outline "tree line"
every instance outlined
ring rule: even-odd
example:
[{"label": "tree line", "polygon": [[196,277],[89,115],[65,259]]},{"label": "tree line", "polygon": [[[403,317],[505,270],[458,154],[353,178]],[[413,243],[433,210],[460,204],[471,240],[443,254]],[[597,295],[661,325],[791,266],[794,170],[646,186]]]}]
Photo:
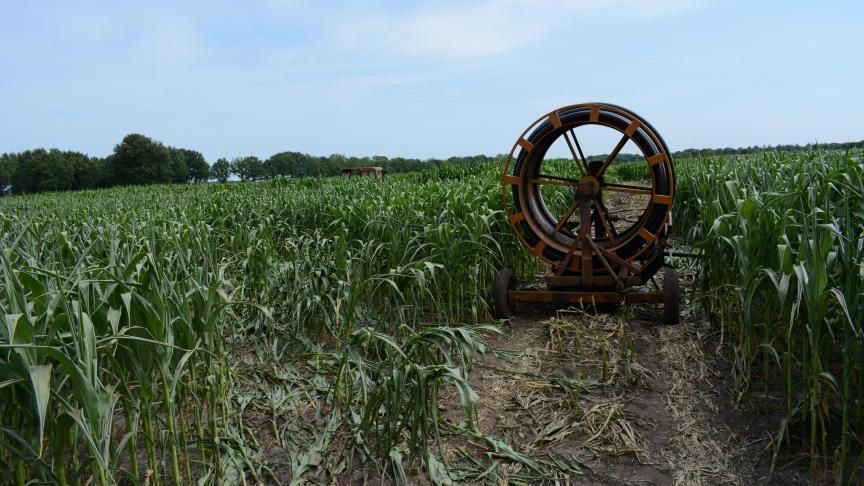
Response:
[{"label": "tree line", "polygon": [[88,189],[114,186],[168,183],[194,183],[212,180],[225,182],[233,175],[243,181],[267,179],[279,176],[292,178],[303,177],[324,177],[338,175],[345,168],[364,166],[381,166],[389,172],[412,172],[444,163],[467,164],[490,162],[499,159],[483,155],[422,160],[410,158],[377,156],[371,157],[351,157],[335,154],[326,157],[288,151],[278,153],[265,160],[252,156],[236,157],[230,160],[221,157],[210,166],[201,153],[190,149],[170,147],[141,134],[129,134],[115,147],[112,154],[103,158],[88,156],[79,152],[54,149],[37,149],[0,155],[0,187],[10,185],[14,193],[26,193]]},{"label": "tree line", "polygon": [[133,185],[157,183],[179,183],[202,182],[210,179],[210,167],[201,153],[193,150],[166,146],[140,134],[131,134],[126,136],[120,144],[116,145],[112,154],[105,158],[91,157],[78,152],[39,148],[18,153],[7,153],[0,155],[0,186],[12,185],[13,192],[24,193],[88,189],[121,185]]},{"label": "tree line", "polygon": [[241,181],[267,179],[279,176],[292,178],[305,177],[325,177],[339,175],[345,168],[375,166],[384,168],[388,173],[413,172],[443,164],[476,164],[497,161],[501,156],[492,157],[484,155],[453,157],[446,159],[419,159],[398,157],[390,158],[383,156],[361,157],[349,157],[339,154],[333,154],[329,156],[314,156],[304,153],[287,151],[275,154],[263,161],[254,156],[240,157],[229,160],[222,158],[216,161],[211,168],[212,179],[225,182],[231,175],[237,176]]},{"label": "tree line", "polygon": [[792,152],[807,151],[816,149],[825,150],[846,150],[864,148],[864,139],[863,141],[838,143],[820,143],[800,145],[796,144],[784,144],[772,146],[754,146],[738,148],[704,148],[700,149],[690,148],[679,151],[673,152],[673,158],[679,158],[705,156],[713,156],[760,153],[768,151],[787,152]]},{"label": "tree line", "polygon": [[[475,164],[501,161],[504,155],[491,156],[481,155],[441,159],[389,158],[384,156],[362,157],[347,157],[343,155],[318,156],[288,151],[275,154],[265,160],[252,156],[236,157],[230,160],[221,157],[210,166],[201,153],[190,149],[170,147],[141,134],[128,134],[114,149],[112,154],[103,158],[88,156],[79,152],[54,149],[37,149],[0,155],[0,188],[11,185],[14,193],[75,190],[115,186],[163,183],[195,183],[213,180],[225,182],[233,175],[243,181],[267,179],[279,176],[292,178],[305,177],[324,177],[338,175],[345,168],[368,166],[379,166],[392,173],[417,171],[443,164]],[[766,151],[797,151],[814,149],[815,145],[783,145],[759,147],[704,149],[686,149],[672,153],[675,158],[698,156],[744,154]],[[847,150],[853,148],[864,148],[864,141],[856,142],[819,144],[819,148],[831,150]],[[640,159],[638,155],[620,153],[615,162],[623,162]],[[605,154],[586,157],[591,160],[605,160]]]}]

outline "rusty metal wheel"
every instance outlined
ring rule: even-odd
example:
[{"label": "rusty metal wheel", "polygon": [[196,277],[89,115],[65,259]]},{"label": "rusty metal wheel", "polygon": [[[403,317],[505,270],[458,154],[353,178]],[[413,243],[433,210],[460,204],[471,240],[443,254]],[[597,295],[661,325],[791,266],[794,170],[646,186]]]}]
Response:
[{"label": "rusty metal wheel", "polygon": [[[523,132],[513,147],[503,169],[502,194],[507,218],[524,245],[554,268],[580,274],[581,240],[578,236],[581,221],[590,221],[592,228],[589,235],[596,247],[629,264],[643,264],[655,254],[653,250],[666,236],[674,190],[674,168],[671,155],[664,141],[648,122],[633,112],[618,106],[604,103],[587,103],[562,107],[543,116]],[[590,217],[583,218],[575,192],[580,184],[591,187]],[[594,160],[583,151],[592,142],[595,151],[609,153]],[[643,269],[643,284],[656,271],[657,267]],[[632,160],[627,173],[617,164],[623,159]],[[605,272],[599,261],[592,272]]]},{"label": "rusty metal wheel", "polygon": [[497,319],[506,319],[511,318],[514,310],[515,303],[509,296],[509,291],[515,289],[516,281],[515,276],[511,270],[505,267],[500,269],[496,274],[492,292],[493,316]]},{"label": "rusty metal wheel", "polygon": [[663,323],[670,325],[678,324],[680,319],[680,289],[679,274],[677,270],[671,267],[665,267],[663,278],[663,296],[664,300],[663,313]]}]

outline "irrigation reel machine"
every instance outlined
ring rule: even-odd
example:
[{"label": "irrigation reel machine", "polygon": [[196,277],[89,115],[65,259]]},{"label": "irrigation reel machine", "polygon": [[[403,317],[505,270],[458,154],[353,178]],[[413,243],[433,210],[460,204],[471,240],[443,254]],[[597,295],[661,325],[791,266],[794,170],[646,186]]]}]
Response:
[{"label": "irrigation reel machine", "polygon": [[[517,302],[590,303],[662,303],[664,323],[677,323],[679,318],[679,290],[678,271],[665,264],[667,241],[671,226],[671,210],[675,187],[674,167],[670,151],[661,137],[649,123],[631,111],[611,104],[587,103],[562,107],[543,116],[526,129],[515,143],[503,168],[502,193],[506,217],[521,242],[548,266],[544,288],[517,288],[514,272],[506,268],[498,270],[493,290],[493,310],[497,318],[510,318]],[[586,159],[576,133],[612,136],[619,141],[604,160]],[[616,173],[619,164],[612,163],[625,146],[634,147],[642,156],[632,156],[626,173]],[[556,148],[566,145],[567,160],[554,157],[550,149],[557,140]],[[662,284],[657,284],[654,275],[663,268]],[[639,289],[649,282],[654,282],[655,290]]]}]

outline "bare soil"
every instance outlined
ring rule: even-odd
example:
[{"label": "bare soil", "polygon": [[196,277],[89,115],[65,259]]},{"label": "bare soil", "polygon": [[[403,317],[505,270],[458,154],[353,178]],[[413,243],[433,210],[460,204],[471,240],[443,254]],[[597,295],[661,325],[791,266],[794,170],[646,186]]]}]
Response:
[{"label": "bare soil", "polygon": [[[505,354],[484,357],[469,375],[471,384],[481,397],[479,428],[485,434],[505,440],[517,450],[528,451],[539,458],[572,457],[586,468],[556,477],[558,484],[803,484],[830,482],[830,478],[812,478],[803,462],[794,457],[780,456],[772,473],[773,442],[780,420],[774,408],[746,400],[737,400],[728,380],[730,369],[718,337],[693,309],[685,305],[681,323],[675,326],[660,325],[661,309],[650,306],[598,309],[566,309],[543,305],[523,305],[508,325],[508,335],[490,336],[490,343]],[[556,382],[561,378],[583,381],[581,392],[564,391]],[[463,450],[458,439],[447,445]],[[458,413],[455,403],[451,413]]]}]

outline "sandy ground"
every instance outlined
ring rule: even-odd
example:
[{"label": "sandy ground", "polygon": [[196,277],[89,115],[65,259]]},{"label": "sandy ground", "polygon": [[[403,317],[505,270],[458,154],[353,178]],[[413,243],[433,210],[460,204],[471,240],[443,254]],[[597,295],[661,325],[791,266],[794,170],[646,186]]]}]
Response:
[{"label": "sandy ground", "polygon": [[[650,306],[574,309],[523,305],[505,327],[507,335],[490,337],[490,344],[503,351],[501,356],[486,356],[468,375],[481,400],[479,428],[485,434],[506,440],[513,448],[555,463],[554,458],[567,457],[582,465],[581,471],[563,471],[557,484],[806,484],[812,482],[806,468],[792,458],[781,457],[772,474],[770,470],[773,453],[772,440],[780,419],[773,413],[757,411],[750,403],[736,401],[728,382],[728,367],[717,333],[686,304],[680,325],[660,325],[661,309]],[[472,454],[455,439],[448,450],[457,459]]]}]

